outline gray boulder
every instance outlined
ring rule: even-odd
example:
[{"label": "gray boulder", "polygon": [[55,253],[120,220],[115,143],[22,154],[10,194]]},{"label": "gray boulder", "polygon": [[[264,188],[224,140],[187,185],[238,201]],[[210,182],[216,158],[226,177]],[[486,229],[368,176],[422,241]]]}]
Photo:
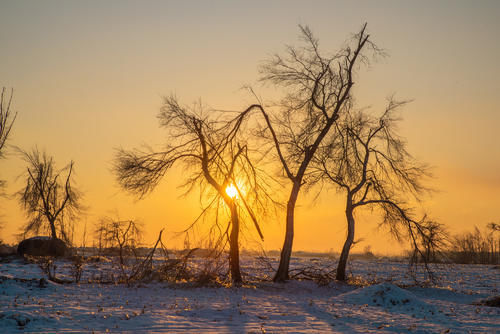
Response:
[{"label": "gray boulder", "polygon": [[22,255],[41,256],[48,256],[61,257],[70,255],[70,250],[63,240],[59,239],[54,239],[50,237],[44,237],[39,236],[26,239],[20,242],[17,248],[17,253],[22,256]]}]

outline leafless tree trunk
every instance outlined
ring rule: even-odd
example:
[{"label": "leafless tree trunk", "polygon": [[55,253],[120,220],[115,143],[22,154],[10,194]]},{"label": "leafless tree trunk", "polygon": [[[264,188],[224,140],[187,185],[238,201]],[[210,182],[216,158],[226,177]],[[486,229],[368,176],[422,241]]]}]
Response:
[{"label": "leafless tree trunk", "polygon": [[297,182],[294,182],[287,205],[285,238],[282,250],[280,255],[280,259],[279,266],[273,281],[282,282],[289,279],[289,272],[290,260],[292,252],[293,241],[294,235],[294,218],[295,208],[297,200],[301,185]]},{"label": "leafless tree trunk", "polygon": [[336,280],[345,280],[346,274],[346,270],[347,262],[350,250],[354,241],[355,230],[355,226],[354,213],[353,215],[354,208],[352,204],[352,197],[349,193],[347,196],[347,203],[345,212],[347,221],[347,226],[348,230],[346,239],[343,247],[341,252],[337,267],[336,276]]},{"label": "leafless tree trunk", "polygon": [[242,282],[239,259],[239,235],[240,227],[236,204],[234,202],[230,204],[231,216],[231,230],[229,244],[230,242],[230,248],[229,252],[230,264],[231,278],[234,283],[239,284]]}]

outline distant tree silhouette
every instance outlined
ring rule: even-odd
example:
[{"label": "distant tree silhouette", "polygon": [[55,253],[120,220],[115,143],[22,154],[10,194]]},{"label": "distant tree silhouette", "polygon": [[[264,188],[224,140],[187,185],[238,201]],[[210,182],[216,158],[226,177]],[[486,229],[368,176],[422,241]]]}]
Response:
[{"label": "distant tree silhouette", "polygon": [[80,192],[74,188],[73,173],[74,162],[72,161],[65,167],[61,169],[56,169],[54,159],[44,152],[40,152],[36,147],[30,153],[19,150],[28,166],[24,175],[26,184],[17,194],[20,203],[29,219],[23,230],[23,234],[33,233],[38,234],[41,229],[48,228],[53,239],[58,237],[68,242],[70,241],[68,233],[68,224],[79,215],[82,209]]},{"label": "distant tree silhouette", "polygon": [[398,102],[391,99],[381,117],[371,117],[364,111],[346,113],[335,125],[336,132],[315,158],[314,166],[319,176],[336,185],[346,196],[345,212],[347,223],[347,236],[337,266],[336,278],[342,281],[346,279],[346,268],[349,252],[354,242],[355,230],[355,211],[364,206],[379,210],[383,217],[383,224],[387,225],[394,236],[398,239],[408,237],[414,250],[413,257],[417,256],[427,263],[431,256],[443,241],[441,225],[423,218],[418,220],[414,218],[414,214],[408,200],[417,199],[428,190],[423,185],[424,178],[430,174],[427,166],[418,162],[408,153],[405,141],[396,133],[397,118],[394,113],[407,102]]},{"label": "distant tree silhouette", "polygon": [[[161,126],[168,131],[167,144],[164,150],[156,151],[150,148],[129,151],[120,149],[116,155],[115,170],[119,184],[125,189],[142,197],[154,189],[168,170],[178,163],[182,164],[185,171],[185,185],[190,192],[196,185],[200,186],[202,200],[208,199],[208,204],[202,211],[201,216],[207,213],[211,207],[216,211],[214,220],[215,230],[219,231],[219,243],[225,245],[224,240],[229,242],[229,265],[232,282],[238,284],[242,282],[239,259],[239,235],[241,227],[241,217],[246,216],[253,222],[262,239],[262,233],[256,218],[255,209],[265,207],[264,199],[269,196],[262,190],[266,182],[261,182],[259,171],[250,160],[248,146],[245,140],[239,133],[245,117],[228,118],[219,112],[205,113],[201,105],[196,105],[192,108],[181,106],[175,97],[166,97],[158,117]],[[224,211],[229,212],[230,220],[227,227],[221,226],[220,221]],[[231,184],[236,188],[238,194],[229,194],[225,191]]]},{"label": "distant tree silhouette", "polygon": [[141,225],[132,220],[125,220],[115,219],[108,217],[102,217],[96,225],[95,234],[100,238],[99,243],[105,247],[114,247],[118,248],[121,269],[125,265],[124,256],[134,250],[139,245],[142,234],[143,234]]},{"label": "distant tree silhouette", "polygon": [[[5,146],[14,122],[16,118],[17,114],[12,114],[11,109],[12,100],[13,96],[13,90],[11,90],[9,95],[5,87],[3,87],[0,97],[0,159],[5,157],[4,152]],[[0,192],[5,186],[5,180],[0,180]]]},{"label": "distant tree silhouette", "polygon": [[492,222],[486,225],[486,229],[483,233],[477,226],[474,227],[474,231],[461,234],[453,237],[450,250],[452,260],[456,263],[490,264],[496,264],[500,263],[500,232],[500,225],[496,223]]},{"label": "distant tree silhouette", "polygon": [[266,108],[260,103],[249,108],[261,110],[265,123],[259,134],[274,148],[284,173],[291,183],[291,188],[287,205],[286,218],[286,231],[278,269],[273,280],[281,282],[289,279],[289,267],[294,235],[294,218],[295,208],[299,193],[303,185],[312,181],[310,177],[310,164],[324,140],[331,131],[339,116],[351,108],[354,77],[360,63],[368,62],[367,51],[380,52],[371,41],[367,33],[365,24],[346,46],[333,55],[325,55],[320,52],[318,41],[307,26],[300,26],[301,37],[305,45],[301,47],[287,47],[285,56],[276,55],[261,67],[261,81],[285,88],[285,96],[276,106]]}]

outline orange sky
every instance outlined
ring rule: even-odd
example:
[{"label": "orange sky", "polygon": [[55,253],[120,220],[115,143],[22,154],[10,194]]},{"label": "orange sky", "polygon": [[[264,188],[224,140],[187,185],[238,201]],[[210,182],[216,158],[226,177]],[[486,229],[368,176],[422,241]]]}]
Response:
[{"label": "orange sky", "polygon": [[[272,98],[273,91],[256,84],[258,64],[271,54],[282,51],[284,44],[297,44],[298,24],[308,24],[319,38],[322,49],[334,51],[366,21],[373,40],[390,54],[361,72],[355,88],[358,105],[380,109],[388,95],[415,100],[404,109],[401,132],[408,140],[410,150],[420,159],[434,166],[435,178],[430,185],[441,191],[423,203],[430,216],[446,224],[453,233],[500,220],[500,116],[499,110],[500,45],[498,41],[500,1],[418,1],[316,1],[313,5],[303,1],[235,3],[231,1],[195,2],[141,1],[92,1],[78,2],[56,1],[0,1],[0,86],[15,88],[14,109],[19,112],[9,143],[28,150],[35,145],[53,155],[60,166],[72,159],[76,162],[76,180],[85,194],[86,216],[81,220],[90,227],[98,217],[118,211],[122,218],[138,218],[147,226],[146,241],[151,243],[162,226],[169,232],[182,230],[196,217],[199,208],[196,196],[179,198],[179,171],[172,172],[151,196],[140,202],[121,191],[117,186],[110,171],[114,149],[138,147],[141,143],[161,144],[165,138],[155,119],[163,96],[174,92],[185,104],[201,98],[205,104],[218,108],[242,108],[254,101],[239,88],[251,83],[264,98]],[[340,250],[345,231],[341,198],[331,191],[313,203],[312,196],[302,193],[297,212],[295,250]],[[357,228],[358,237],[366,238],[359,250],[370,244],[375,252],[388,253],[399,247],[376,230],[377,219],[366,218]],[[1,205],[4,227],[0,234],[6,242],[14,242],[13,235],[25,219],[15,199],[4,199]],[[12,154],[0,163],[0,176],[9,182],[7,190],[11,195],[22,187],[21,180],[15,180],[25,166],[19,158]],[[271,219],[264,227],[266,249],[281,248],[284,229],[283,219]],[[182,247],[181,239],[169,239],[171,246]],[[258,244],[250,239],[244,246],[255,248]]]}]

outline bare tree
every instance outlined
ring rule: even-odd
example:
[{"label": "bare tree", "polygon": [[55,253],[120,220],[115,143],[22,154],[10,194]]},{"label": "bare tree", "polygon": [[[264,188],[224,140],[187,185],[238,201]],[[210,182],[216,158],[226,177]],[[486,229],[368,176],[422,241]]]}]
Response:
[{"label": "bare tree", "polygon": [[[0,99],[0,159],[4,157],[4,149],[11,130],[14,122],[16,118],[17,114],[12,114],[11,109],[12,100],[13,96],[13,90],[11,90],[9,95],[5,87],[3,87],[1,92]],[[0,191],[5,187],[5,180],[0,180]]]},{"label": "bare tree", "polygon": [[26,212],[29,220],[24,229],[24,236],[28,233],[39,233],[40,230],[46,228],[50,231],[50,235],[55,239],[59,237],[67,242],[70,241],[68,233],[68,226],[78,215],[82,211],[81,200],[81,195],[79,191],[73,187],[73,172],[74,162],[72,161],[65,167],[61,169],[56,169],[54,159],[44,152],[40,153],[36,147],[31,153],[19,150],[28,166],[24,175],[26,179],[26,185],[17,194],[20,203]]},{"label": "bare tree", "polygon": [[[206,115],[201,105],[196,105],[192,108],[181,106],[175,97],[166,97],[158,117],[161,125],[168,131],[168,143],[163,151],[156,152],[151,149],[128,151],[122,149],[117,152],[115,170],[118,181],[123,188],[142,197],[155,188],[165,173],[178,163],[182,163],[186,171],[191,171],[186,177],[186,181],[183,185],[187,187],[187,192],[191,191],[196,185],[200,185],[200,199],[207,203],[200,216],[204,216],[211,209],[215,209],[214,225],[220,236],[219,241],[225,240],[229,242],[229,264],[232,282],[239,284],[242,280],[239,261],[239,235],[243,216],[247,216],[253,223],[259,235],[263,238],[255,213],[256,208],[265,208],[261,191],[266,183],[261,181],[258,170],[249,158],[249,150],[244,138],[238,136],[245,117],[225,118],[215,112]],[[226,227],[221,226],[220,221],[223,211],[228,212],[230,220]]]},{"label": "bare tree", "polygon": [[410,200],[418,200],[420,196],[428,190],[423,184],[424,178],[430,174],[427,166],[418,162],[408,153],[405,141],[395,132],[398,119],[395,115],[396,110],[407,102],[398,102],[391,99],[381,117],[371,117],[364,111],[346,113],[342,120],[338,121],[335,127],[336,132],[329,140],[329,144],[324,146],[315,161],[315,166],[319,171],[319,175],[335,185],[345,194],[346,203],[345,210],[347,225],[347,236],[339,259],[336,276],[338,280],[346,280],[346,266],[350,250],[354,242],[355,230],[355,211],[362,207],[378,208],[383,216],[383,224],[388,225],[393,235],[400,240],[405,236],[411,240],[415,255],[427,260],[440,244],[441,226],[424,218],[415,220],[413,210],[409,205]]},{"label": "bare tree", "polygon": [[249,107],[249,109],[259,109],[265,121],[260,134],[275,149],[283,172],[290,181],[291,185],[286,214],[286,232],[278,269],[274,277],[274,281],[284,281],[289,279],[289,267],[294,235],[294,212],[299,193],[303,185],[312,181],[309,166],[315,155],[340,115],[350,108],[352,101],[352,90],[355,75],[359,63],[368,62],[367,51],[380,52],[370,40],[365,23],[361,29],[348,44],[333,55],[325,55],[320,52],[318,41],[308,27],[300,26],[303,47],[287,47],[285,56],[276,55],[261,68],[261,81],[285,88],[286,96],[268,112],[261,103]]},{"label": "bare tree", "polygon": [[11,110],[11,106],[13,95],[13,90],[11,90],[10,95],[7,92],[5,87],[3,87],[0,97],[0,157],[4,156],[3,150],[8,138],[17,114],[12,115]]},{"label": "bare tree", "polygon": [[136,249],[140,242],[143,232],[140,224],[132,220],[125,220],[113,219],[109,217],[102,217],[99,221],[96,227],[95,234],[99,236],[106,247],[114,247],[118,248],[120,264],[122,269],[125,264],[124,257],[132,251]]}]

